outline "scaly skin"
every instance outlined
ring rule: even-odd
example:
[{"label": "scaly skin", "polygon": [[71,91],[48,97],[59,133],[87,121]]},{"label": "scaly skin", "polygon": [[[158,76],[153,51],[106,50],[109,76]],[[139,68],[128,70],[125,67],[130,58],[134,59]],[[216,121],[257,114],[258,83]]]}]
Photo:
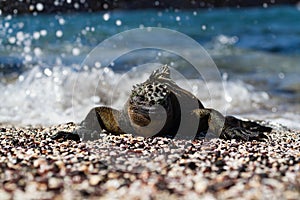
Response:
[{"label": "scaly skin", "polygon": [[[102,106],[93,108],[81,124],[81,128],[76,131],[83,139],[97,139],[98,131],[104,130],[113,134],[119,135],[125,133],[134,134],[146,137],[155,136],[190,139],[203,138],[208,134],[214,137],[218,137],[223,139],[254,140],[265,140],[269,138],[263,133],[271,132],[272,128],[262,126],[255,122],[245,121],[229,116],[224,117],[221,113],[213,109],[204,108],[201,102],[194,95],[178,86],[170,77],[170,69],[165,65],[151,74],[148,80],[143,83],[135,85],[127,102],[122,110],[117,110],[107,107]],[[64,132],[59,132],[52,139],[64,138],[68,140],[68,133]],[[87,134],[90,137],[86,138]]]}]

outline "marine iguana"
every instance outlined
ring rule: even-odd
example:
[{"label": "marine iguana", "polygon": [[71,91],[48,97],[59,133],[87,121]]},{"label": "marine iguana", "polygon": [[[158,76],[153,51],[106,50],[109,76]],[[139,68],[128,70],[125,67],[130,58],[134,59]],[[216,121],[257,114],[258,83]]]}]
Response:
[{"label": "marine iguana", "polygon": [[93,108],[81,124],[81,127],[72,134],[65,132],[59,132],[52,137],[52,139],[67,139],[80,140],[79,134],[84,141],[88,134],[89,139],[97,139],[99,132],[103,130],[116,135],[125,134],[133,134],[146,137],[155,136],[175,138],[184,138],[188,139],[203,138],[208,134],[214,137],[218,137],[222,139],[235,139],[247,141],[250,140],[268,140],[266,133],[271,132],[272,128],[261,125],[255,122],[241,120],[231,116],[224,116],[219,112],[213,109],[204,107],[200,100],[191,93],[178,86],[170,77],[170,71],[169,66],[165,65],[154,71],[146,81],[140,84],[133,86],[132,92],[122,111],[103,106]]}]

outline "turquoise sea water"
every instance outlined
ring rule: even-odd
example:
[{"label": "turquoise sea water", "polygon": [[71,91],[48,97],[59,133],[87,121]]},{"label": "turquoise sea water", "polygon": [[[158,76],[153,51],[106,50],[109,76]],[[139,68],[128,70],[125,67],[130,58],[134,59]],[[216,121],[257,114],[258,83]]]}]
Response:
[{"label": "turquoise sea water", "polygon": [[[300,9],[296,7],[272,7],[268,8],[232,9],[190,10],[186,11],[156,10],[114,11],[94,13],[85,13],[38,15],[0,16],[0,90],[1,94],[0,123],[40,124],[51,124],[72,121],[79,122],[94,105],[111,104],[116,107],[121,107],[124,102],[132,84],[140,82],[146,78],[147,74],[142,71],[137,71],[128,78],[121,75],[135,66],[154,61],[171,64],[181,73],[185,75],[195,94],[203,100],[204,104],[221,110],[225,109],[227,113],[255,119],[265,119],[299,129],[300,113],[300,56]],[[118,33],[135,28],[145,28],[147,27],[160,27],[175,30],[187,35],[195,40],[206,49],[216,64],[222,76],[223,82],[217,82],[208,79],[206,83],[197,80],[189,66],[175,56],[153,51],[125,57],[107,68],[103,66],[97,66],[87,69],[83,67],[82,63],[90,52],[102,41]],[[220,96],[211,96],[202,90],[203,84],[209,85],[216,91],[220,91]],[[222,100],[223,85],[226,91],[225,104]],[[196,58],[198,56],[190,49],[190,53]],[[179,42],[173,41],[174,46]]]}]

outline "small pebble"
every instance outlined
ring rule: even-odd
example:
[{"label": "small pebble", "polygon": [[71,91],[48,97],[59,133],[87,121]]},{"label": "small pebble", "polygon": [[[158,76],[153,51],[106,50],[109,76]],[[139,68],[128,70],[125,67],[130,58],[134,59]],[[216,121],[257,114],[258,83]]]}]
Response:
[{"label": "small pebble", "polygon": [[52,177],[50,179],[49,177],[48,184],[49,189],[57,189],[61,187],[63,183],[61,179]]}]

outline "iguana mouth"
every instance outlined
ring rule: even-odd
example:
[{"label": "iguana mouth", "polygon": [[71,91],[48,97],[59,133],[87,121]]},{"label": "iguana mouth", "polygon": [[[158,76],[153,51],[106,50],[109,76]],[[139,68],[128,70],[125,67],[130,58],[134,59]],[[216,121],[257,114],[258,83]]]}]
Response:
[{"label": "iguana mouth", "polygon": [[156,114],[158,114],[162,112],[162,109],[166,110],[167,109],[169,108],[167,106],[162,108],[162,107],[161,107],[157,105],[150,106],[138,105],[131,105],[131,108],[134,112],[145,115]]}]

